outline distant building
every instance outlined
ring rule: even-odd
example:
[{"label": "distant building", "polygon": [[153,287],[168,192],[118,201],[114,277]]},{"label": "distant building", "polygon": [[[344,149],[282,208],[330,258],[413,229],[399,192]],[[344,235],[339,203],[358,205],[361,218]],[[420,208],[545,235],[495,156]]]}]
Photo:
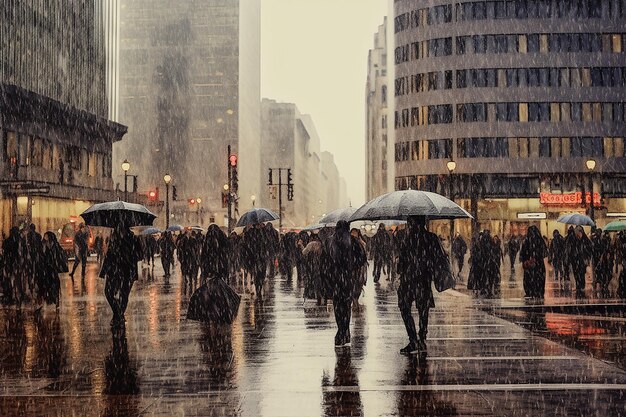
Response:
[{"label": "distant building", "polygon": [[221,192],[227,181],[227,145],[238,155],[239,203],[259,192],[260,96],[260,4],[257,0],[189,0],[181,2],[166,0],[121,0],[120,55],[120,120],[129,125],[129,140],[114,149],[114,169],[120,179],[120,165],[125,158],[132,162],[132,172],[139,175],[140,192],[164,188],[163,177],[168,172],[172,177],[172,184],[176,186],[180,202],[172,203],[174,216],[186,216],[187,199],[201,197],[203,212],[209,213],[198,221],[206,224],[212,216],[221,225],[226,211],[221,204]]},{"label": "distant building", "polygon": [[[553,229],[563,230],[564,226],[555,222],[562,212],[590,212],[592,200],[599,226],[626,212],[626,164],[624,140],[626,136],[626,32],[624,28],[626,5],[623,1],[455,1],[397,0],[393,2],[395,42],[395,188],[432,190],[449,195],[451,180],[454,199],[469,208],[477,219],[474,229],[489,228],[496,234],[524,233],[529,224],[537,224],[544,235],[550,235]],[[446,166],[450,160],[456,161],[456,169],[451,177]],[[468,222],[456,222],[457,227],[469,228]],[[596,167],[592,172],[587,167],[587,162]]]},{"label": "distant building", "polygon": [[119,59],[120,37],[120,0],[101,0],[96,2],[96,12],[97,24],[102,24],[102,29],[98,29],[97,33],[102,34],[105,51],[106,77],[106,91],[108,107],[108,118],[113,121],[118,121],[119,117]]},{"label": "distant building", "polygon": [[338,169],[335,163],[333,154],[324,150],[321,155],[321,161],[322,189],[320,195],[324,197],[322,204],[324,208],[323,213],[325,214],[338,208],[343,208],[342,202],[340,200],[340,182],[341,180]]},{"label": "distant building", "polygon": [[387,69],[387,57],[388,53],[387,36],[387,17],[374,36],[374,49],[369,50],[368,63],[368,72],[366,90],[367,109],[366,146],[366,196],[368,200],[393,190],[394,185],[393,170],[393,148],[390,144],[388,124],[388,85],[389,75]]},{"label": "distant building", "polygon": [[116,199],[111,174],[112,144],[120,140],[126,132],[126,127],[108,120],[104,33],[95,0],[61,0],[51,2],[29,1],[4,1],[0,5],[0,138],[2,145],[0,152],[0,222],[5,233],[11,225],[33,221],[40,230],[57,230],[95,202]]},{"label": "distant building", "polygon": [[[261,175],[265,182],[269,182],[268,172],[269,168],[290,168],[293,177],[294,193],[293,201],[288,201],[285,187],[283,197],[284,217],[283,226],[288,227],[308,225],[321,215],[319,199],[320,189],[320,141],[314,125],[309,115],[302,115],[294,103],[278,103],[274,100],[262,99]],[[271,198],[275,193],[269,190],[261,193],[259,200],[261,204],[278,211],[278,199]],[[279,183],[279,173],[275,171],[272,178],[273,188]],[[281,182],[287,184],[287,172],[283,171],[281,175]]]}]

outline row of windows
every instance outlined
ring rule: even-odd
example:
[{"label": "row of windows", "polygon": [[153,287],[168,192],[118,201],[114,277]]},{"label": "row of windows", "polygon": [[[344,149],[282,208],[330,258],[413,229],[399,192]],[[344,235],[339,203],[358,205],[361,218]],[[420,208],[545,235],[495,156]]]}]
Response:
[{"label": "row of windows", "polygon": [[[580,157],[601,157],[610,158],[626,156],[623,137],[475,137],[471,138],[457,138],[456,158],[557,158]],[[395,158],[396,162],[435,159],[450,159],[452,152],[452,139],[440,139],[438,140],[422,140],[396,143]]]},{"label": "row of windows", "polygon": [[452,5],[449,4],[414,10],[397,16],[394,21],[394,29],[396,33],[406,30],[410,28],[448,23],[452,22]]},{"label": "row of windows", "polygon": [[84,171],[86,175],[93,177],[97,175],[107,177],[111,177],[111,158],[104,154],[90,152],[86,149],[75,146],[65,146],[51,143],[49,140],[10,131],[0,131],[0,137],[2,137],[2,156],[4,161],[12,167],[22,167],[33,166],[56,171],[72,169],[78,171]]},{"label": "row of windows", "polygon": [[[593,68],[510,68],[465,69],[456,71],[456,88],[504,87],[626,87],[626,67],[595,67]],[[401,77],[395,80],[395,95],[399,96],[413,93],[449,89],[453,88],[453,71],[449,70],[415,74],[407,77]]]},{"label": "row of windows", "polygon": [[456,38],[456,55],[473,54],[548,53],[593,53],[597,52],[614,53],[623,53],[623,45],[626,41],[626,34],[598,33],[564,33],[542,34],[536,33],[534,34],[507,34],[460,36]]},{"label": "row of windows", "polygon": [[400,161],[415,160],[442,159],[450,159],[452,155],[452,139],[439,139],[435,140],[426,140],[397,143],[395,147],[395,159],[398,163]]},{"label": "row of windows", "polygon": [[396,111],[395,114],[395,125],[396,129],[401,127],[416,126],[420,126],[452,123],[453,117],[453,106],[450,104],[444,104],[442,105],[437,105],[414,107],[410,109],[405,109],[400,112]]},{"label": "row of windows", "polygon": [[594,19],[598,18],[613,19],[623,17],[626,9],[626,1],[622,0],[501,0],[497,1],[487,1],[465,2],[456,5],[456,21],[495,19],[548,19],[555,18],[578,19]]},{"label": "row of windows", "polygon": [[[458,36],[455,41],[456,49],[456,55],[474,54],[551,53],[623,53],[626,42],[626,33],[568,33],[536,34],[510,34]],[[453,44],[452,37],[445,37],[419,41],[397,47],[395,51],[395,63],[400,64],[404,62],[432,57],[449,56],[453,54]]]},{"label": "row of windows", "polygon": [[449,104],[414,107],[395,112],[395,129],[410,127],[452,123],[454,119],[459,123],[480,122],[550,122],[554,123],[563,122],[626,122],[626,106],[623,102],[510,102],[503,102],[499,103],[465,103],[456,105],[456,120],[453,114],[453,106]]}]

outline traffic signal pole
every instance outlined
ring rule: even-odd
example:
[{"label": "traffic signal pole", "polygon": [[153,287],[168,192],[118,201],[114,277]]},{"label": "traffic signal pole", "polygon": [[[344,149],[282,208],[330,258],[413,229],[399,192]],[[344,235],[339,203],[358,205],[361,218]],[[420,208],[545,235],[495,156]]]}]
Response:
[{"label": "traffic signal pole", "polygon": [[282,204],[282,169],[278,169],[279,175],[279,182],[278,186],[279,190],[278,192],[279,208],[279,232],[283,233],[282,232],[283,209]]},{"label": "traffic signal pole", "polygon": [[231,152],[231,145],[228,145],[227,150],[227,166],[228,178],[227,185],[228,183],[227,198],[227,217],[228,215],[227,225],[229,236],[232,231],[232,197],[231,199],[232,191],[231,193],[232,187],[232,178],[230,158]]},{"label": "traffic signal pole", "polygon": [[[268,185],[270,186],[274,186],[272,179],[274,170],[278,171],[278,184],[279,224],[279,229],[283,230],[282,229],[283,219],[283,215],[282,192],[283,186],[287,186],[287,197],[288,201],[293,201],[293,184],[292,179],[291,168],[269,168]],[[287,171],[287,183],[283,183],[282,176],[283,171]]]}]

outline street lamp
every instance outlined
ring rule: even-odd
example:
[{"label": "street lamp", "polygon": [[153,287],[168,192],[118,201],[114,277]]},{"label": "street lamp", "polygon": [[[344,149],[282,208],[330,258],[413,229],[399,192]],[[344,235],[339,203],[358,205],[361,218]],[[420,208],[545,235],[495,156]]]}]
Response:
[{"label": "street lamp", "polygon": [[252,202],[253,207],[255,207],[256,196],[254,195],[253,195],[250,197]]},{"label": "street lamp", "polygon": [[166,174],[163,178],[164,181],[166,186],[166,198],[165,202],[166,216],[166,229],[169,228],[170,217],[169,198],[169,186],[171,182],[172,178],[170,174]]},{"label": "street lamp", "polygon": [[593,178],[593,172],[596,167],[596,161],[593,159],[588,159],[585,163],[586,167],[589,172],[589,182],[590,204],[590,209],[589,211],[590,217],[595,223],[595,212],[594,201]]},{"label": "street lamp", "polygon": [[196,198],[197,206],[197,222],[199,226],[201,222],[200,219],[200,206],[202,201],[203,200],[199,197]]},{"label": "street lamp", "polygon": [[[453,188],[453,173],[456,168],[456,162],[453,160],[449,160],[446,165],[449,173],[449,190],[448,194],[450,200],[454,201]],[[452,261],[452,242],[454,234],[454,219],[450,219],[450,233],[449,237],[450,251],[450,258]]]},{"label": "street lamp", "polygon": [[130,168],[130,164],[128,160],[125,159],[122,164],[121,166],[123,171],[124,171],[124,189],[125,201],[128,201],[127,182],[128,172]]}]

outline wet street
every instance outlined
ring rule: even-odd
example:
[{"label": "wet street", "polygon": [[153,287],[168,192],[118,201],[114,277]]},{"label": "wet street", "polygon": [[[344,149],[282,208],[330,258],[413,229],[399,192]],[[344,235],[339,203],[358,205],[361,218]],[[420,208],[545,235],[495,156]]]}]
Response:
[{"label": "wet street", "polygon": [[[266,284],[267,297],[258,303],[250,287],[239,282],[235,288],[243,296],[238,316],[233,326],[214,327],[185,319],[190,293],[177,274],[165,283],[160,265],[150,274],[147,268],[132,290],[125,331],[110,330],[111,313],[103,294],[103,280],[97,278],[97,264],[91,262],[85,283],[62,276],[62,305],[57,314],[52,306],[37,314],[29,303],[20,311],[13,307],[0,309],[0,416],[354,416],[459,415],[542,416],[626,416],[626,372],[622,361],[625,342],[623,305],[608,309],[597,306],[612,304],[596,300],[577,302],[566,296],[546,298],[545,306],[528,305],[519,297],[519,285],[503,285],[503,300],[480,300],[462,289],[435,294],[436,309],[431,310],[427,357],[403,356],[397,352],[408,342],[399,312],[394,285],[384,279],[376,286],[369,280],[352,319],[352,346],[335,349],[333,339],[336,329],[331,305],[319,308],[314,301],[303,301],[298,281],[288,282],[278,276]],[[574,305],[583,305],[582,310],[569,311]]]}]

